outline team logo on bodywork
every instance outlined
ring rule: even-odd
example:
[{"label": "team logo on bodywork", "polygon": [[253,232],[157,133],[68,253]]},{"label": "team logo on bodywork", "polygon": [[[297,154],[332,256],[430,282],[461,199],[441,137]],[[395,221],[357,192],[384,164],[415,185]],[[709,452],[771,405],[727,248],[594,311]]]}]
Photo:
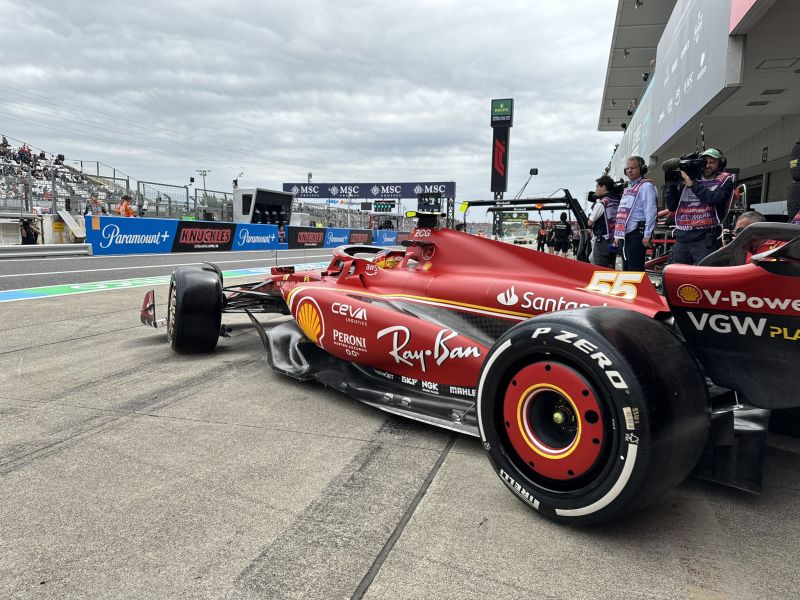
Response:
[{"label": "team logo on bodywork", "polygon": [[683,284],[678,288],[677,293],[682,302],[689,304],[699,304],[702,294],[699,288],[691,284]]},{"label": "team logo on bodywork", "polygon": [[321,339],[324,335],[324,324],[321,311],[315,300],[311,298],[302,298],[298,304],[296,320],[302,331],[313,343],[318,344]]}]

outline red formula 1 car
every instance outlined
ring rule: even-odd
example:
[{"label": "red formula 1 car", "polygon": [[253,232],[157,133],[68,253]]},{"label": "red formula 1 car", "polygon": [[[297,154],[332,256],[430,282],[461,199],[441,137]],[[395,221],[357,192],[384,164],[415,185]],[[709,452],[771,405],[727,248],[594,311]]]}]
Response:
[{"label": "red formula 1 car", "polygon": [[[247,312],[260,334],[272,369],[294,378],[314,380],[382,410],[480,438],[495,471],[510,490],[539,513],[560,521],[588,523],[622,519],[681,482],[690,472],[748,489],[758,488],[770,409],[800,406],[794,375],[800,358],[800,227],[786,224],[755,224],[732,244],[710,256],[706,267],[672,265],[664,271],[664,298],[643,273],[617,272],[436,226],[438,215],[422,214],[403,251],[354,246],[337,248],[327,269],[299,272],[290,267],[275,267],[267,280],[224,288],[220,271],[211,265],[176,269],[171,282],[166,323],[169,342],[176,351],[212,351],[225,331],[220,319],[224,312]],[[749,258],[748,251],[757,239],[786,240],[786,244],[768,253]],[[255,312],[282,313],[294,317],[266,329],[253,317]],[[142,322],[157,326],[152,291],[142,309]]]}]

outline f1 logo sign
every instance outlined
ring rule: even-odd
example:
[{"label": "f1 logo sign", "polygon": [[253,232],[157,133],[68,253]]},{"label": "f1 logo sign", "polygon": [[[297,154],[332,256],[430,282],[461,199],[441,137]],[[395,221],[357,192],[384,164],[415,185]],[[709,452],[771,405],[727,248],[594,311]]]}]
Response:
[{"label": "f1 logo sign", "polygon": [[505,177],[505,160],[506,148],[501,140],[495,140],[494,153],[494,169],[501,177]]},{"label": "f1 logo sign", "polygon": [[493,134],[492,157],[491,182],[491,192],[505,192],[507,188],[507,183],[509,151],[509,127],[493,127]]}]

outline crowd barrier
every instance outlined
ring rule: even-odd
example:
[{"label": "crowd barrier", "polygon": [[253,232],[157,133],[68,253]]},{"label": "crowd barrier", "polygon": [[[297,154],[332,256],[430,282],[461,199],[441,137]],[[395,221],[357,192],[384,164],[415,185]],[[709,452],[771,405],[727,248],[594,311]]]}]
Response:
[{"label": "crowd barrier", "polygon": [[408,232],[383,230],[301,227],[286,227],[285,232],[275,225],[231,223],[208,221],[183,221],[171,219],[131,218],[86,215],[85,219],[86,242],[92,245],[93,255],[104,255],[183,252],[229,251],[323,248],[329,248],[349,244],[388,246],[397,245],[401,240],[408,239]]}]

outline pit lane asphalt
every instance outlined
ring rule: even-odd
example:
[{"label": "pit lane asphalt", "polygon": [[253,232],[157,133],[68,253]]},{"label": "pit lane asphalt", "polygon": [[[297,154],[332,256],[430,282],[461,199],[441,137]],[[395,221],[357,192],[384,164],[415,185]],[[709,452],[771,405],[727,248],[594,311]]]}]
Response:
[{"label": "pit lane asphalt", "polygon": [[72,284],[140,277],[146,277],[170,274],[178,265],[199,264],[205,261],[218,263],[224,270],[323,261],[331,258],[331,249],[312,249],[248,252],[216,252],[136,255],[126,256],[54,257],[43,257],[12,259],[0,259],[0,291],[60,284]]},{"label": "pit lane asphalt", "polygon": [[[175,356],[161,332],[138,325],[142,288],[4,303],[0,309],[0,598],[456,598],[633,599],[658,598],[703,600],[796,597],[800,579],[797,553],[800,525],[796,499],[800,488],[800,443],[794,438],[771,436],[767,453],[763,494],[757,497],[690,479],[645,511],[618,525],[584,529],[548,523],[512,496],[491,470],[478,441],[386,415],[318,385],[293,381],[269,371],[258,335],[239,314],[226,319],[235,329],[212,355]],[[64,275],[41,276],[43,285],[65,283]],[[64,260],[52,260],[42,271],[66,270]],[[166,285],[155,288],[162,307]],[[282,317],[263,317],[266,324]]]}]

